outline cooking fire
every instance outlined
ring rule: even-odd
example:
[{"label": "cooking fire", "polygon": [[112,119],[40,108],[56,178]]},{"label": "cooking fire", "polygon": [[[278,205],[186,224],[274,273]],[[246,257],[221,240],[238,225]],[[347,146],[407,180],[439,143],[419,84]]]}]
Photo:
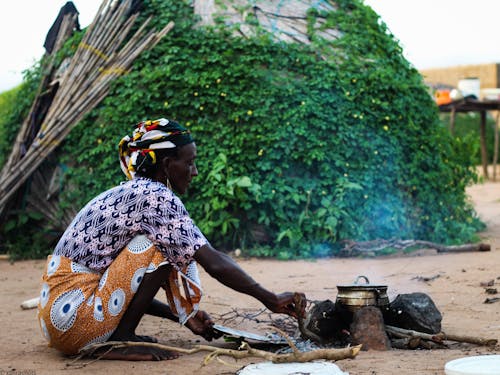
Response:
[{"label": "cooking fire", "polygon": [[[428,294],[418,292],[399,295],[390,302],[387,292],[388,286],[371,284],[367,276],[358,276],[352,284],[338,285],[336,300],[308,301],[300,294],[295,295],[295,304],[298,310],[305,308],[306,314],[298,320],[298,328],[295,321],[279,318],[275,320],[267,321],[261,317],[262,311],[255,314],[242,314],[235,310],[219,317],[226,322],[239,318],[243,320],[252,320],[258,323],[269,323],[280,330],[282,334],[274,333],[261,336],[247,332],[234,330],[223,326],[218,326],[222,333],[237,339],[258,342],[271,345],[286,345],[291,339],[297,349],[303,352],[311,351],[321,348],[342,348],[361,345],[361,350],[374,350],[381,351],[393,349],[436,349],[449,347],[451,342],[490,346],[496,346],[497,340],[466,335],[445,333],[441,328],[442,315]],[[288,352],[290,348],[278,348],[277,352]],[[286,341],[281,335],[287,334]]]},{"label": "cooking fire", "polygon": [[441,330],[442,315],[430,297],[424,293],[399,294],[393,301],[389,301],[386,285],[372,285],[366,276],[359,276],[352,285],[337,285],[338,292],[335,303],[330,300],[313,302],[304,319],[299,320],[299,330],[303,339],[308,339],[322,346],[344,347],[348,345],[362,345],[362,350],[417,349],[426,349],[447,348],[447,341],[451,341],[491,346],[496,345],[497,340],[462,335],[448,334]]}]

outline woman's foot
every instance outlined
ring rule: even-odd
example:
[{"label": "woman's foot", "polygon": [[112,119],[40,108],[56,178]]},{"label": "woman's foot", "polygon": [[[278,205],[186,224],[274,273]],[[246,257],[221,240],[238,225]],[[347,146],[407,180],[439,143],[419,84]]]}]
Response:
[{"label": "woman's foot", "polygon": [[112,349],[109,347],[104,347],[94,352],[92,356],[95,358],[110,360],[135,361],[152,361],[171,360],[179,357],[179,353],[152,347],[140,346],[129,347]]},{"label": "woman's foot", "polygon": [[134,333],[120,333],[115,331],[108,340],[109,341],[124,341],[141,342],[145,342],[156,343],[159,341],[154,337],[153,337],[145,335],[137,335]]},{"label": "woman's foot", "polygon": [[145,335],[136,335],[136,336],[140,341],[147,342],[156,343],[159,341],[154,337],[153,337]]},{"label": "woman's foot", "polygon": [[[93,357],[101,359],[116,360],[141,361],[158,361],[175,359],[179,357],[179,353],[158,348],[143,346],[133,346],[122,348],[117,348],[113,349],[112,346],[106,346],[93,353]],[[115,332],[109,339],[108,341],[123,341],[156,343],[157,339],[150,336],[130,334],[119,334]]]}]

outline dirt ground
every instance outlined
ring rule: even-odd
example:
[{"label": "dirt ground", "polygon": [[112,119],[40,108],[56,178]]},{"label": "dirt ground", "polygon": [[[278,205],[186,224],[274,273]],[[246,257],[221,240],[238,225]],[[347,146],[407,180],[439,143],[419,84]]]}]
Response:
[{"label": "dirt ground", "polygon": [[[311,261],[238,260],[239,264],[265,286],[277,292],[288,290],[305,292],[310,300],[336,299],[336,285],[351,283],[357,275],[364,274],[374,283],[388,285],[388,293],[391,300],[399,293],[423,292],[429,295],[443,315],[443,332],[500,339],[500,302],[488,304],[483,302],[489,297],[480,283],[494,279],[496,287],[500,290],[500,183],[489,182],[471,187],[468,192],[480,216],[487,224],[488,228],[482,235],[483,241],[492,244],[492,252],[449,254],[439,254],[429,251],[410,256],[372,259],[326,259]],[[214,361],[203,367],[204,353],[184,355],[175,360],[159,362],[78,361],[75,368],[72,360],[47,347],[36,322],[36,310],[21,310],[20,302],[38,296],[39,283],[44,261],[25,261],[11,264],[7,261],[0,261],[0,320],[3,324],[0,333],[0,374],[109,374],[137,373],[142,374],[232,374],[249,363],[263,361],[255,358],[237,361],[224,357],[225,363]],[[355,358],[336,362],[340,369],[351,374],[444,374],[445,363],[453,359],[475,355],[500,353],[500,346],[488,348],[467,344],[452,344],[450,348],[435,350],[392,350],[384,352],[368,351],[362,352]],[[222,315],[236,309],[256,311],[261,307],[257,301],[233,291],[219,284],[202,271],[201,277],[206,295],[201,306],[220,322]],[[152,317],[145,317],[137,332],[157,336],[165,344],[181,347],[207,342],[198,339],[187,330],[171,322]],[[232,321],[224,323],[235,328],[245,328],[260,333],[269,332],[264,323]],[[431,282],[418,281],[417,276],[429,277],[440,275]],[[220,339],[211,345],[227,345]]]}]

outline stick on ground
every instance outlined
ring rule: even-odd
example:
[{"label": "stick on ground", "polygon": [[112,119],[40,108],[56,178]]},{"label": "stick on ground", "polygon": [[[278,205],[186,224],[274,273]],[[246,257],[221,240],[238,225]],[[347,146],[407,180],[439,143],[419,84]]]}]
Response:
[{"label": "stick on ground", "polygon": [[401,338],[405,338],[418,337],[424,340],[432,341],[437,343],[441,343],[446,340],[451,341],[474,344],[484,346],[493,346],[498,343],[498,339],[490,339],[471,336],[448,334],[442,332],[435,334],[430,334],[401,328],[388,325],[386,325],[386,331],[393,336]]},{"label": "stick on ground", "polygon": [[192,354],[204,351],[211,352],[204,360],[204,366],[212,360],[220,356],[228,356],[237,359],[256,357],[277,363],[308,362],[321,359],[328,360],[340,360],[348,358],[355,358],[361,349],[361,345],[338,349],[322,349],[306,352],[295,352],[283,354],[278,354],[257,349],[252,348],[248,343],[243,342],[239,350],[221,348],[208,345],[198,345],[190,349],[186,349],[157,343],[109,341],[102,343],[90,345],[80,351],[80,353],[73,363],[82,358],[93,355],[97,349],[104,347],[111,347],[111,349],[116,349],[135,346],[156,348],[170,351],[174,351],[185,354]]}]

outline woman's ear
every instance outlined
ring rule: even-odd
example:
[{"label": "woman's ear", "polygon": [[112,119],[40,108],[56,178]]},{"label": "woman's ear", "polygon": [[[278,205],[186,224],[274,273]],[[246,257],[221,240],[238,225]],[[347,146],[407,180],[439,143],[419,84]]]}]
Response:
[{"label": "woman's ear", "polygon": [[161,163],[160,166],[162,169],[167,169],[170,163],[170,157],[168,156],[166,156],[162,158],[160,162]]},{"label": "woman's ear", "polygon": [[161,160],[162,166],[161,164],[161,169],[168,180],[169,177],[169,167],[171,162],[171,158],[170,156],[166,156]]},{"label": "woman's ear", "polygon": [[161,157],[163,158],[158,158],[156,162],[155,174],[154,178],[159,181],[162,181],[168,179],[168,172],[169,162],[168,157]]}]

